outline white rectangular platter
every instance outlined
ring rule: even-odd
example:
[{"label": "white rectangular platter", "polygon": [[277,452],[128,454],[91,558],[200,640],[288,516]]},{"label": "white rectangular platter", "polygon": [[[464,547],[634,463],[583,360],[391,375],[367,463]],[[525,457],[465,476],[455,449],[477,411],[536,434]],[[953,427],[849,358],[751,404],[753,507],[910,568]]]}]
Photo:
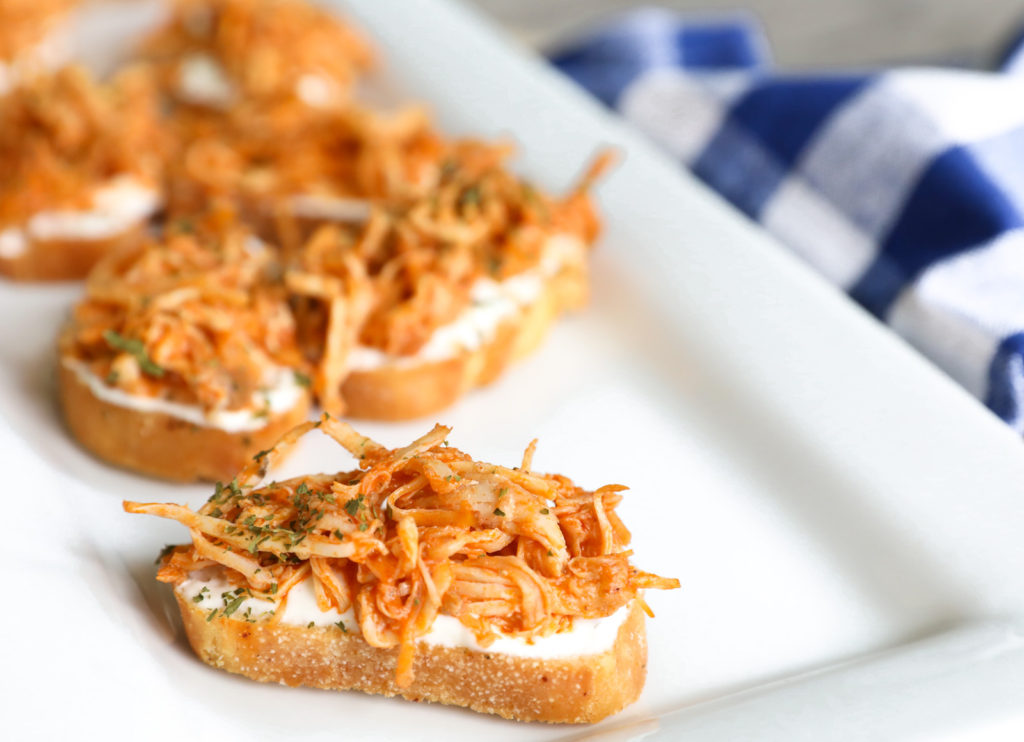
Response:
[{"label": "white rectangular platter", "polygon": [[[54,399],[54,337],[80,287],[0,285],[0,453],[5,477],[3,554],[7,581],[0,617],[0,702],[8,738],[445,740],[887,740],[1024,737],[1024,451],[1019,440],[963,392],[579,91],[461,6],[440,0],[351,0],[344,10],[377,40],[390,79],[428,103],[449,132],[512,136],[522,145],[518,168],[548,187],[563,187],[599,146],[614,145],[624,157],[600,190],[608,227],[595,255],[592,306],[560,324],[543,348],[500,380],[436,417],[454,427],[453,443],[480,458],[515,462],[529,439],[540,437],[536,468],[564,472],[589,488],[613,481],[632,486],[620,511],[634,534],[635,562],[644,569],[680,578],[683,590],[647,596],[658,617],[648,622],[650,653],[648,685],[639,703],[594,728],[512,723],[456,709],[367,696],[261,685],[207,668],[188,649],[166,587],[155,583],[153,559],[162,546],[187,537],[177,524],[123,514],[121,499],[203,502],[209,489],[158,483],[106,467],[77,448],[63,429]],[[94,52],[112,50],[144,12],[130,4],[100,16],[89,42]],[[325,440],[309,440],[287,466],[289,471],[333,470],[348,465]],[[430,428],[432,419],[406,424],[357,426],[388,445],[399,445]]]}]

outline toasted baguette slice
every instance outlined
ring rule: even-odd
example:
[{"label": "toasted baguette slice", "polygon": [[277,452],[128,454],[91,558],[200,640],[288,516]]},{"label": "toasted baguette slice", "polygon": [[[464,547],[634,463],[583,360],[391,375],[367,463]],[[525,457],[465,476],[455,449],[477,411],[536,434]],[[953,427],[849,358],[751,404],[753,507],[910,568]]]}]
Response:
[{"label": "toasted baguette slice", "polygon": [[422,644],[417,648],[414,682],[404,689],[395,684],[395,670],[399,649],[378,649],[365,642],[359,634],[344,633],[334,626],[310,627],[264,622],[253,623],[219,615],[213,618],[176,590],[175,594],[189,642],[198,656],[211,666],[263,682],[339,690],[350,690],[464,707],[514,720],[559,723],[593,723],[617,712],[637,699],[645,682],[647,654],[644,614],[638,602],[634,600],[611,648],[599,654],[551,659],[526,658],[478,650]]},{"label": "toasted baguette slice", "polygon": [[213,427],[203,427],[164,413],[143,411],[117,405],[97,397],[75,371],[61,362],[58,380],[60,401],[68,427],[81,444],[100,458],[123,468],[174,481],[230,481],[255,453],[270,447],[287,431],[308,418],[310,404],[309,394],[303,394],[293,408],[268,418],[266,426],[254,431],[232,432]]},{"label": "toasted baguette slice", "polygon": [[109,238],[89,240],[33,240],[28,243],[25,250],[15,255],[0,254],[0,275],[19,281],[54,281],[83,279],[103,256],[116,250],[127,249],[140,243],[144,235],[145,226],[142,224]]},{"label": "toasted baguette slice", "polygon": [[475,349],[463,351],[452,358],[429,362],[385,366],[371,370],[354,370],[343,380],[341,389],[347,415],[356,418],[393,421],[411,419],[431,414],[450,406],[469,390],[490,383],[500,376],[511,363],[529,354],[541,344],[552,325],[563,312],[581,308],[587,302],[588,288],[586,265],[582,260],[567,266],[547,280],[538,298],[501,323],[491,339]]}]

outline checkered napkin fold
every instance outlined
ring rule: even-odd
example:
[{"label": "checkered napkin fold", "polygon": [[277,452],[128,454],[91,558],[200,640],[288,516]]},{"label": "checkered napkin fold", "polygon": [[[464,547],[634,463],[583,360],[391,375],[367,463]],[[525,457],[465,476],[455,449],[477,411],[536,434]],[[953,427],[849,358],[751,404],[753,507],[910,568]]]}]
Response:
[{"label": "checkered napkin fold", "polygon": [[552,55],[554,64],[649,135],[701,179],[776,236],[796,254],[925,354],[1015,429],[1024,434],[1024,51],[1010,54],[999,73],[916,67],[852,73],[794,74],[773,70],[758,25],[745,15],[693,22],[669,12],[650,9],[630,13]]}]

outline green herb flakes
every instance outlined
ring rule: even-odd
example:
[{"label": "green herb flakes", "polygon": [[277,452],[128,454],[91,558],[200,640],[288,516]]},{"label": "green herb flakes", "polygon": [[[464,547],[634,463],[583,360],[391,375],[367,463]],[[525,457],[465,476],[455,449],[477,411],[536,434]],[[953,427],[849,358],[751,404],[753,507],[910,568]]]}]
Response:
[{"label": "green herb flakes", "polygon": [[102,337],[112,349],[124,352],[134,357],[142,371],[147,374],[158,378],[163,376],[165,372],[163,368],[156,364],[149,356],[142,341],[138,339],[129,339],[112,330],[105,330]]}]

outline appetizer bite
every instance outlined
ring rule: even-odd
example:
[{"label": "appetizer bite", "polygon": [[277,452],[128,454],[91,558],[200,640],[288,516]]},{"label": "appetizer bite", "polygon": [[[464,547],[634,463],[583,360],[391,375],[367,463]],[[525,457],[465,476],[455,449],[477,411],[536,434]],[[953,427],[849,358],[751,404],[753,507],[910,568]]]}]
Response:
[{"label": "appetizer bite", "polygon": [[64,27],[68,12],[75,4],[74,0],[4,0],[0,5],[0,97],[33,76],[55,69],[65,62],[67,57],[67,45],[64,36]]},{"label": "appetizer bite", "polygon": [[315,368],[314,386],[325,409],[361,418],[395,420],[420,417],[446,407],[471,388],[494,380],[510,363],[535,349],[560,313],[581,307],[588,294],[586,254],[600,227],[587,191],[609,160],[602,155],[565,198],[552,198],[509,172],[502,164],[508,150],[465,140],[439,170],[435,187],[425,196],[397,210],[376,209],[370,223],[356,235],[338,230],[321,230],[305,246],[286,274],[287,287],[298,296],[294,303],[303,351]]},{"label": "appetizer bite", "polygon": [[168,182],[169,212],[188,215],[213,202],[230,204],[266,239],[292,249],[310,236],[315,227],[328,223],[360,224],[368,220],[373,202],[404,203],[428,193],[436,186],[449,148],[434,130],[424,110],[412,106],[388,114],[352,105],[344,109],[312,113],[300,104],[284,102],[271,107],[240,105],[216,117],[180,116],[174,123],[174,136],[180,150],[170,166]]},{"label": "appetizer bite", "polygon": [[170,19],[144,42],[141,55],[155,66],[162,86],[169,99],[182,105],[225,110],[240,102],[295,100],[316,108],[345,105],[358,75],[369,67],[372,60],[370,48],[361,36],[340,21],[336,15],[299,0],[173,0]]},{"label": "appetizer bite", "polygon": [[[446,442],[449,429],[440,425],[406,447],[390,450],[326,415],[317,423],[306,423],[289,432],[278,445],[259,454],[228,486],[218,485],[212,498],[197,511],[174,504],[124,502],[125,511],[175,519],[190,529],[192,544],[165,549],[157,579],[172,584],[191,647],[205,663],[260,681],[359,691],[456,705],[513,719],[576,723],[595,722],[633,702],[643,689],[646,665],[643,588],[678,588],[678,581],[639,571],[629,563],[629,532],[614,511],[625,488],[614,484],[587,492],[562,476],[533,473],[530,468],[535,442],[528,446],[521,466],[515,469],[475,461]],[[315,474],[259,486],[270,465],[304,433],[318,426],[359,460],[359,470],[334,474]]]},{"label": "appetizer bite", "polygon": [[310,402],[307,377],[301,373],[292,316],[275,277],[278,270],[271,250],[242,230],[225,227],[221,234],[172,233],[164,239],[108,255],[89,276],[86,298],[78,304],[59,341],[59,392],[68,427],[81,444],[101,458],[126,468],[170,480],[229,480],[253,454],[271,445],[286,431],[307,418]]},{"label": "appetizer bite", "polygon": [[0,275],[20,280],[52,280],[82,278],[102,255],[118,246],[139,242],[149,218],[160,206],[159,180],[162,155],[154,94],[147,77],[136,69],[125,72],[109,85],[99,85],[81,68],[71,67],[31,79],[0,99],[0,159],[6,172],[0,180]]}]

